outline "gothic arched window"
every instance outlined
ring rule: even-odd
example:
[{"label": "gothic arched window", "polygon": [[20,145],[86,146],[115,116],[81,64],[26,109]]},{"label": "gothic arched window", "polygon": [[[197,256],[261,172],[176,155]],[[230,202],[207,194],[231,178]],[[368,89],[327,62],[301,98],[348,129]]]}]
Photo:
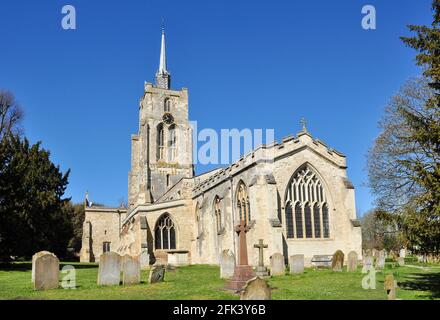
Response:
[{"label": "gothic arched window", "polygon": [[169,214],[165,214],[161,216],[156,224],[155,231],[155,250],[163,250],[176,249],[176,231],[174,223]]},{"label": "gothic arched window", "polygon": [[318,176],[309,166],[305,165],[296,172],[291,179],[287,187],[285,199],[285,225],[287,238],[329,238],[329,211],[325,191],[323,185]]},{"label": "gothic arched window", "polygon": [[250,224],[249,223],[251,219],[249,198],[246,185],[242,182],[240,182],[237,191],[237,207],[240,221],[244,220],[246,224]]},{"label": "gothic arched window", "polygon": [[176,151],[176,144],[177,140],[176,133],[176,127],[175,125],[171,125],[168,130],[168,161],[173,161],[176,157],[177,152]]},{"label": "gothic arched window", "polygon": [[171,112],[171,100],[168,98],[167,97],[164,101],[164,112]]},{"label": "gothic arched window", "polygon": [[157,156],[157,160],[163,160],[164,158],[164,127],[162,123],[160,123],[157,127],[157,148],[156,152]]},{"label": "gothic arched window", "polygon": [[221,205],[221,201],[219,197],[217,195],[214,200],[214,212],[216,224],[216,232],[219,233],[220,233],[223,227],[222,226],[222,220]]}]

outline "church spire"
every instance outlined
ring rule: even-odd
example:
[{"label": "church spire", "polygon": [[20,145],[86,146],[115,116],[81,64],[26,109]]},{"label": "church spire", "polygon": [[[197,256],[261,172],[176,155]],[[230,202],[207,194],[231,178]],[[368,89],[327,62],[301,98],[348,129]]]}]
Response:
[{"label": "church spire", "polygon": [[160,59],[159,68],[156,74],[156,83],[157,87],[166,89],[170,89],[170,75],[168,71],[167,72],[166,59],[166,54],[165,35],[165,31],[163,26],[162,29],[161,44]]}]

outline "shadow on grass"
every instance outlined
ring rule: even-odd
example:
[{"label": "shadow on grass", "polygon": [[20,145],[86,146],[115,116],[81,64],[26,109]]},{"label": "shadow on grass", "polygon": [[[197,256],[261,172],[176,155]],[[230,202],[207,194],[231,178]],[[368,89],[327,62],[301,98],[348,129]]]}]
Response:
[{"label": "shadow on grass", "polygon": [[[3,271],[31,271],[32,269],[32,263],[30,262],[20,262],[16,263],[0,263],[0,270]],[[60,269],[65,266],[68,265],[73,265],[75,269],[89,269],[96,268],[99,266],[96,264],[81,264],[73,262],[72,263],[66,262],[61,262],[60,265]]]},{"label": "shadow on grass", "polygon": [[432,299],[440,298],[440,272],[435,273],[411,273],[406,276],[407,280],[402,282],[398,283],[399,287],[405,290],[429,291]]}]

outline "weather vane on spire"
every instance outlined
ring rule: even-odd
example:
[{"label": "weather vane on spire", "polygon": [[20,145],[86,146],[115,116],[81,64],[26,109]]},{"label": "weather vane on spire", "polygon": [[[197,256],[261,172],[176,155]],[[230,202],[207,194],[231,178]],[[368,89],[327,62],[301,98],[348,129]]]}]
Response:
[{"label": "weather vane on spire", "polygon": [[303,117],[300,122],[302,126],[302,131],[307,132],[306,123],[307,125],[307,123],[304,117]]}]

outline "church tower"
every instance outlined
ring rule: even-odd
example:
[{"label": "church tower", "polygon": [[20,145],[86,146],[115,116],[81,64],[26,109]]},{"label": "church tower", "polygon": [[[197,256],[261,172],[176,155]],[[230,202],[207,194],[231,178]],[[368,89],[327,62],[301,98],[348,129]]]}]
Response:
[{"label": "church tower", "polygon": [[159,68],[156,74],[156,84],[145,82],[144,94],[140,101],[139,110],[139,133],[131,137],[132,143],[131,170],[129,174],[129,209],[141,204],[148,204],[158,200],[164,193],[182,178],[194,176],[192,145],[192,131],[188,118],[188,89],[175,90],[171,89],[171,75],[167,69],[166,56],[165,33],[162,28],[161,46]]}]

